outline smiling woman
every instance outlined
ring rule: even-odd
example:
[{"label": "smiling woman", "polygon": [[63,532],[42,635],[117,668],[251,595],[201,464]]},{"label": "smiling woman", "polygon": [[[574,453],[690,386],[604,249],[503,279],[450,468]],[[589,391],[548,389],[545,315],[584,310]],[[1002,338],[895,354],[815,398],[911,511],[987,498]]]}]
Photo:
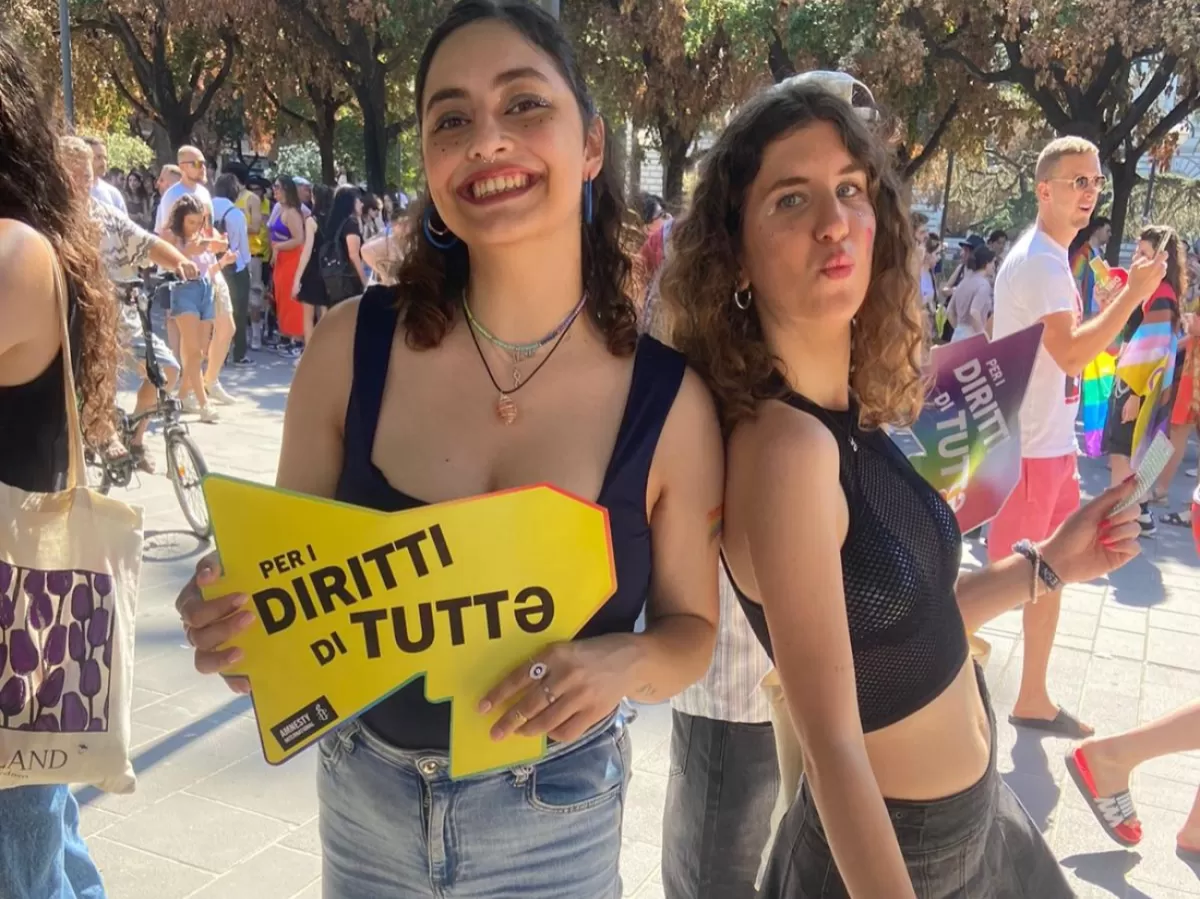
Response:
[{"label": "smiling woman", "polygon": [[[650,338],[638,339],[622,240],[623,200],[607,162],[609,141],[559,24],[529,2],[463,0],[433,34],[422,57],[416,80],[427,196],[422,198],[395,287],[375,287],[332,310],[316,327],[289,396],[278,479],[281,487],[389,512],[546,482],[607,509],[618,589],[571,642],[553,645],[509,674],[484,697],[479,714],[503,708],[491,737],[547,736],[546,758],[532,766],[452,781],[449,774],[450,705],[427,701],[423,679],[405,685],[322,743],[319,782],[325,896],[336,899],[372,896],[614,899],[622,894],[618,866],[622,809],[630,767],[629,736],[617,707],[624,696],[663,701],[703,675],[712,654],[717,610],[716,543],[708,518],[721,503],[723,457],[712,399],[680,355]],[[233,662],[223,643],[246,625],[236,596],[204,602],[193,584],[179,602],[200,671],[215,672]],[[511,608],[515,625],[530,631],[580,598],[511,584],[513,596],[478,595],[476,616]],[[444,625],[444,613],[402,608],[386,627],[370,609],[361,621],[394,656]],[[220,567],[209,559],[202,584]],[[632,633],[644,609],[647,629]]]}]

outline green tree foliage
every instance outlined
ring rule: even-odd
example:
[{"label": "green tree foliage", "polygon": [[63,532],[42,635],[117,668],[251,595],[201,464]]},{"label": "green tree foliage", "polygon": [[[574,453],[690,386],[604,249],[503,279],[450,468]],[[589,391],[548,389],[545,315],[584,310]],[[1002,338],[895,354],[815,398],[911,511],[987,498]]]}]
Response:
[{"label": "green tree foliage", "polygon": [[649,129],[656,137],[664,169],[664,194],[668,202],[678,203],[682,196],[684,175],[697,139],[705,128],[715,124],[758,83],[766,83],[768,74],[762,63],[763,0],[599,0],[595,2],[564,4],[563,18],[592,80],[601,85],[600,95],[609,99],[609,110],[627,112],[637,127]]}]

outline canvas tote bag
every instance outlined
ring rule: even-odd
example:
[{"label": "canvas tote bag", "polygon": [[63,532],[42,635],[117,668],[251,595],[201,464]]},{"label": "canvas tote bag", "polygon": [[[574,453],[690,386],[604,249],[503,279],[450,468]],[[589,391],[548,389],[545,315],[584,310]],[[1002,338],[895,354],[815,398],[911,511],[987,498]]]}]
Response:
[{"label": "canvas tote bag", "polygon": [[141,560],[143,516],[141,510],[96,493],[86,487],[82,437],[70,356],[66,291],[61,269],[56,263],[55,287],[60,321],[70,457],[65,490],[54,493],[30,493],[0,482],[0,789],[37,784],[93,784],[109,792],[126,793],[134,790],[135,778],[129,756],[135,615]]}]

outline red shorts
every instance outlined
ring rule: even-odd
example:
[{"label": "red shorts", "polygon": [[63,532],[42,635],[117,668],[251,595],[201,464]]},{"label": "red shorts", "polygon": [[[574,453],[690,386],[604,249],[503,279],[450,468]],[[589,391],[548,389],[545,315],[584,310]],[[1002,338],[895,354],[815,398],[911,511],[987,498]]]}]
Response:
[{"label": "red shorts", "polygon": [[1170,418],[1170,425],[1188,425],[1192,420],[1190,408],[1195,387],[1194,379],[1191,375],[1190,358],[1183,368]]},{"label": "red shorts", "polygon": [[987,540],[989,562],[995,562],[1012,555],[1012,545],[1023,539],[1041,541],[1053,534],[1060,524],[1080,506],[1080,493],[1076,454],[1067,456],[1044,458],[1022,458],[1020,480],[998,514],[990,523]]}]

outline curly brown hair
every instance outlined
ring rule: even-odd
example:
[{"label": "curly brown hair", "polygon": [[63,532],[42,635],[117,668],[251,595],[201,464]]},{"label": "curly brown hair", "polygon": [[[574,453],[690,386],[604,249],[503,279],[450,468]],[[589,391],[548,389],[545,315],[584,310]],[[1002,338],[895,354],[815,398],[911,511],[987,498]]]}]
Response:
[{"label": "curly brown hair", "polygon": [[926,387],[923,375],[924,325],[914,264],[914,236],[906,204],[902,202],[886,146],[854,112],[850,106],[818,86],[781,84],[765,90],[743,106],[705,156],[690,207],[671,232],[671,250],[660,282],[672,339],[715,394],[725,432],[753,414],[761,400],[783,396],[786,389],[777,373],[782,364],[768,349],[756,307],[743,311],[733,307],[733,294],[738,288],[745,202],[769,144],[813,122],[829,122],[838,132],[849,154],[867,170],[869,195],[877,218],[870,285],[856,316],[850,384],[856,398],[862,427],[910,424],[919,413]]},{"label": "curly brown hair", "polygon": [[72,349],[79,354],[76,384],[82,399],[81,421],[86,441],[95,444],[108,440],[112,434],[119,355],[117,306],[110,282],[102,268],[99,253],[100,236],[87,211],[88,196],[78,197],[59,158],[55,136],[37,99],[43,95],[31,68],[11,38],[0,30],[0,217],[21,221],[47,238],[53,247],[81,321],[82,346]]},{"label": "curly brown hair", "polygon": [[[630,273],[628,212],[623,198],[612,136],[606,132],[604,164],[593,183],[593,221],[581,225],[583,248],[583,278],[589,317],[604,336],[610,352],[618,356],[631,354],[637,341],[637,318],[633,298],[636,287]],[[414,224],[407,236],[403,259],[394,278],[408,345],[416,349],[436,348],[461,314],[461,299],[469,278],[470,264],[469,249],[460,240],[447,250],[432,246],[424,236],[423,216],[434,209],[427,191],[416,201],[409,213]],[[453,32],[479,21],[499,21],[509,26],[551,58],[572,90],[586,128],[598,114],[569,41],[556,20],[540,8],[519,0],[460,0],[432,34],[423,51],[416,78],[417,111],[420,119],[427,75],[437,49]]]}]

